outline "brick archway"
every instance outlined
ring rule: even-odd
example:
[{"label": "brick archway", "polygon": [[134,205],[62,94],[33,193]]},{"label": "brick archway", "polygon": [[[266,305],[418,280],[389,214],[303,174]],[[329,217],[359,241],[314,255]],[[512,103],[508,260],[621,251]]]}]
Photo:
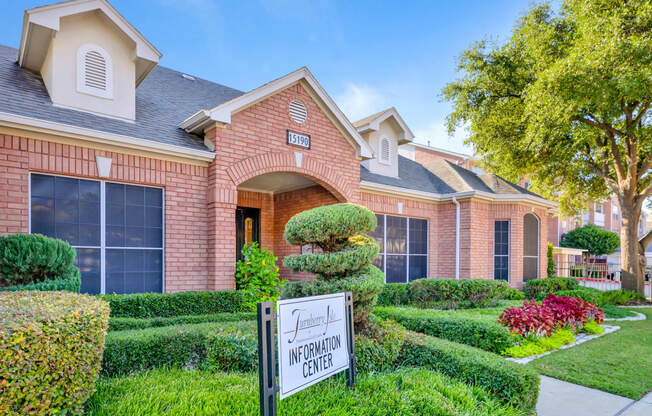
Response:
[{"label": "brick archway", "polygon": [[268,173],[279,172],[290,172],[300,174],[313,180],[333,194],[339,202],[346,202],[352,200],[350,185],[346,183],[341,174],[337,175],[335,171],[328,166],[301,152],[277,152],[264,154],[245,159],[227,168],[226,172],[236,186],[254,177]]}]

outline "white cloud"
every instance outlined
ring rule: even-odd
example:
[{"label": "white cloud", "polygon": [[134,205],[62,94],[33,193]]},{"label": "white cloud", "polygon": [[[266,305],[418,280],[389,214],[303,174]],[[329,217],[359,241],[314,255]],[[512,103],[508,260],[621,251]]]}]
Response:
[{"label": "white cloud", "polygon": [[367,85],[357,85],[353,83],[348,83],[343,92],[335,96],[335,100],[340,108],[352,122],[360,119],[389,107],[388,100],[380,91]]},{"label": "white cloud", "polygon": [[418,127],[413,130],[415,137],[414,141],[423,144],[430,144],[430,146],[436,147],[460,153],[472,154],[473,150],[470,146],[464,145],[464,141],[468,136],[468,134],[464,128],[458,128],[451,137],[449,136],[445,124],[435,122],[422,127]]}]

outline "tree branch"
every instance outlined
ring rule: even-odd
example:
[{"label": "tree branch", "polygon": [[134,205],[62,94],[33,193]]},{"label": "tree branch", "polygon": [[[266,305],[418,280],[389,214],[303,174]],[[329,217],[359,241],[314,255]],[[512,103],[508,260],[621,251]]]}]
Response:
[{"label": "tree branch", "polygon": [[646,160],[643,164],[641,169],[638,173],[637,176],[637,180],[640,180],[651,168],[652,170],[652,151],[648,153]]},{"label": "tree branch", "polygon": [[652,196],[652,182],[644,189],[643,189],[639,196],[642,200],[644,200],[650,196],[651,194]]},{"label": "tree branch", "polygon": [[647,111],[650,108],[651,102],[649,101],[643,103],[637,115],[633,121],[634,126],[635,125],[639,123],[644,115],[645,115]]},{"label": "tree branch", "polygon": [[639,243],[643,249],[643,256],[645,251],[645,250],[648,245],[652,244],[652,230],[649,230],[639,241]]}]

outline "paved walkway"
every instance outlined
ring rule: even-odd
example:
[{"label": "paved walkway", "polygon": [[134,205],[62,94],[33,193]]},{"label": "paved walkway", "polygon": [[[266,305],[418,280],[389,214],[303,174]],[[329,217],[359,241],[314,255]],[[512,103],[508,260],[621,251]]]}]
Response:
[{"label": "paved walkway", "polygon": [[652,392],[635,402],[631,399],[594,389],[570,383],[541,375],[541,382],[539,398],[537,405],[538,416],[652,416]]}]

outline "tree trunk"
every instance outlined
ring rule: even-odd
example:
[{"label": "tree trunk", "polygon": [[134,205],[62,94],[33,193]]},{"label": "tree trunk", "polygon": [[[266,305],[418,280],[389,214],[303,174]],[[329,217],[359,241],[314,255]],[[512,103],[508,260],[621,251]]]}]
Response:
[{"label": "tree trunk", "polygon": [[621,276],[622,288],[644,294],[644,271],[641,267],[640,254],[640,248],[638,238],[638,223],[640,219],[640,211],[632,204],[628,206],[621,201],[622,219],[622,225],[620,233],[621,241]]}]

